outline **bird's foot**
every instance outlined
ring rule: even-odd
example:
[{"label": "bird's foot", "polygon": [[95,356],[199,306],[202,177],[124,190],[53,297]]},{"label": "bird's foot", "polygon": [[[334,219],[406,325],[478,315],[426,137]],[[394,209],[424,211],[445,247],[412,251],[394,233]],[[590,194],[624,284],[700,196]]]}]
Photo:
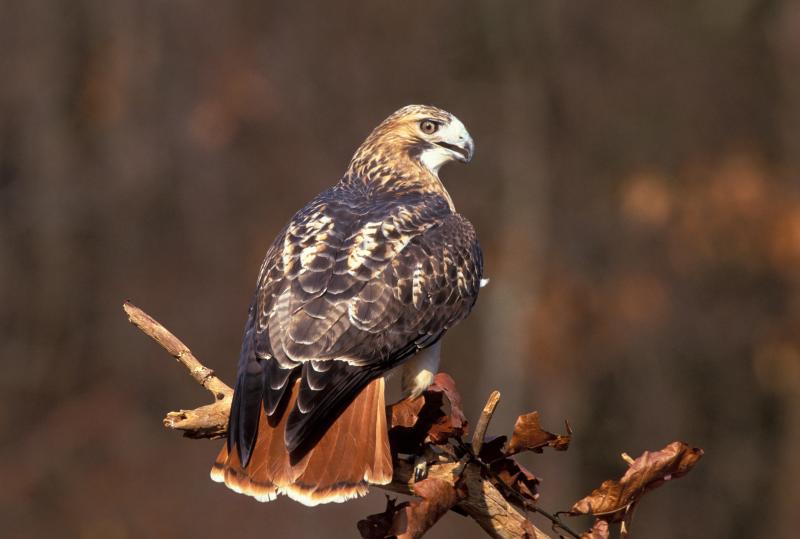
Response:
[{"label": "bird's foot", "polygon": [[428,474],[428,464],[426,459],[421,456],[417,456],[415,460],[414,471],[414,481],[417,482],[424,480]]}]

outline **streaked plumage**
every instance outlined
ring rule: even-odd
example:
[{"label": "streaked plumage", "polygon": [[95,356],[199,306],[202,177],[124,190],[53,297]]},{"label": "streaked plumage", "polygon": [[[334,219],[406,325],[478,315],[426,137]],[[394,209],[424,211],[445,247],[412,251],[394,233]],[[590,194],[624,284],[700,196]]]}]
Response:
[{"label": "streaked plumage", "polygon": [[[358,149],[342,179],[298,211],[271,245],[262,265],[246,324],[230,421],[229,438],[212,471],[212,477],[237,490],[268,501],[281,492],[307,505],[347,499],[365,493],[367,484],[386,484],[392,479],[385,413],[383,375],[421,351],[437,344],[444,332],[469,314],[481,285],[482,257],[473,226],[455,211],[451,199],[438,177],[438,167],[450,160],[469,161],[473,151],[472,141],[460,121],[448,113],[430,106],[405,106],[381,123]],[[417,395],[431,380],[414,372],[404,375],[404,390]],[[438,346],[434,358],[415,362],[430,370],[438,362]]]}]

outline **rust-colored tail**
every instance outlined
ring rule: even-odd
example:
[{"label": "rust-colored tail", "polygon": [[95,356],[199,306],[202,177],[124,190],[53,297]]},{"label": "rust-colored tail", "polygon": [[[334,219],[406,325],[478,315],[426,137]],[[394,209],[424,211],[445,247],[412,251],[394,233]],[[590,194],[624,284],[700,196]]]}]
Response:
[{"label": "rust-colored tail", "polygon": [[211,478],[217,482],[223,482],[234,491],[252,496],[261,501],[271,501],[279,494],[284,494],[297,501],[309,506],[331,502],[342,502],[365,494],[369,484],[388,484],[392,477],[392,464],[385,411],[384,378],[380,377],[368,384],[301,460],[292,464],[284,440],[284,432],[288,415],[296,400],[300,381],[295,383],[285,412],[275,426],[270,426],[262,406],[255,446],[248,467],[242,467],[235,444],[229,454],[226,444],[221,450],[211,470]]}]

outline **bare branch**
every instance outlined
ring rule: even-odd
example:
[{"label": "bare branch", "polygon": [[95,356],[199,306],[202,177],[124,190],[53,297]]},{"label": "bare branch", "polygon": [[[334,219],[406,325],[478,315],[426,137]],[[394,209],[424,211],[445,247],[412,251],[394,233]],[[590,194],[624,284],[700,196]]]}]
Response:
[{"label": "bare branch", "polygon": [[153,339],[185,367],[196,381],[207,390],[213,394],[216,400],[222,400],[233,395],[233,390],[216,376],[213,371],[202,364],[184,343],[157,321],[142,310],[129,302],[124,302],[123,309],[128,316],[130,322]]},{"label": "bare branch", "polygon": [[216,376],[213,371],[202,364],[184,343],[157,321],[142,310],[129,302],[124,302],[123,307],[130,322],[154,340],[188,370],[190,375],[204,388],[214,396],[214,403],[191,410],[184,410],[169,412],[163,421],[164,427],[184,431],[184,435],[191,438],[219,438],[225,436],[226,432],[233,390]]}]

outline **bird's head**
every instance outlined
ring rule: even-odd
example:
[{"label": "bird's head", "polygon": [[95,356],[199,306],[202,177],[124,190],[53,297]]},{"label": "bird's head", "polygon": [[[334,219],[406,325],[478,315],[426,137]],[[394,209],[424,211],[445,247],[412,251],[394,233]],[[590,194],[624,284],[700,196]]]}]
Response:
[{"label": "bird's head", "polygon": [[474,144],[470,135],[461,121],[449,112],[432,106],[422,105],[408,105],[393,113],[376,127],[361,147],[354,158],[367,161],[376,157],[405,158],[436,176],[443,165],[451,161],[469,162],[474,154]]}]

